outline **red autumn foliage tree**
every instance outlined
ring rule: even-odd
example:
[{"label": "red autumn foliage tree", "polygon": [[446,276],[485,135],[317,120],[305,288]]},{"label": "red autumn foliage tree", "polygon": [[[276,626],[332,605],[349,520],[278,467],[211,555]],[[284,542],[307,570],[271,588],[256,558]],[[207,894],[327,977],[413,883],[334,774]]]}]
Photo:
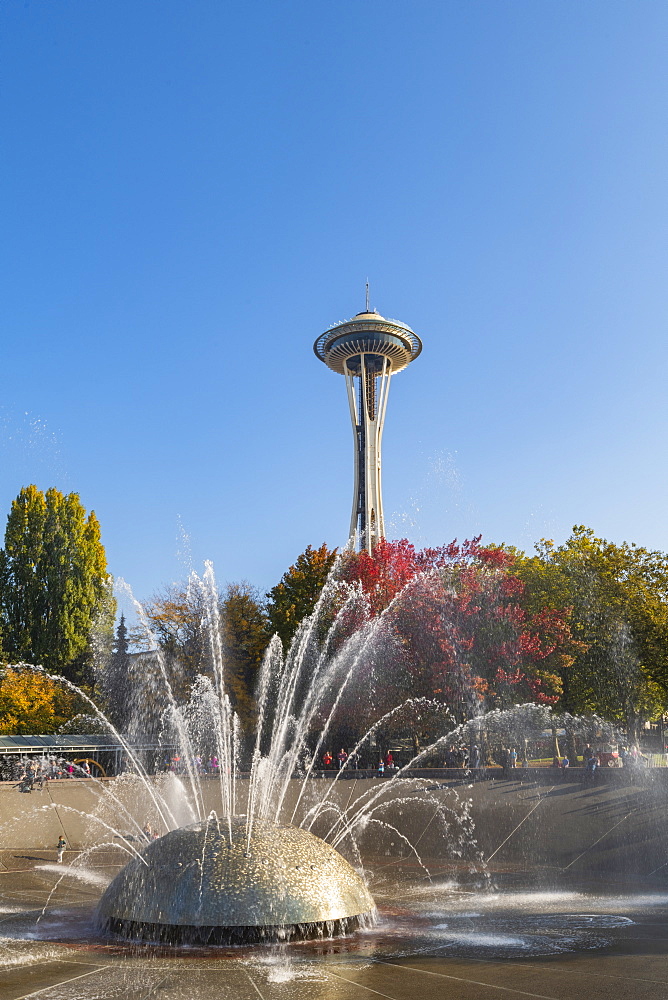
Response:
[{"label": "red autumn foliage tree", "polygon": [[524,583],[512,574],[512,555],[500,548],[480,546],[480,537],[418,552],[408,540],[379,542],[371,555],[365,551],[351,556],[343,563],[342,574],[347,582],[359,582],[367,596],[371,614],[384,618],[384,627],[394,635],[393,651],[383,668],[396,676],[403,674],[405,695],[428,697],[446,704],[458,719],[468,718],[482,707],[501,706],[530,701],[546,704],[557,703],[561,689],[561,673],[572,662],[574,645],[568,622],[568,612],[545,609],[533,614],[522,608]]}]

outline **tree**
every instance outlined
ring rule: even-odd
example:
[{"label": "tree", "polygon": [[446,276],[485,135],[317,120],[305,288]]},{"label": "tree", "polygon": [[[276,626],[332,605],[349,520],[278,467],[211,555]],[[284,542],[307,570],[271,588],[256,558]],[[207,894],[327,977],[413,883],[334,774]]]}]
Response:
[{"label": "tree", "polygon": [[561,680],[554,669],[554,658],[571,656],[572,637],[565,616],[558,611],[529,613],[520,604],[524,584],[510,572],[512,557],[499,547],[482,547],[479,538],[462,543],[418,551],[407,541],[377,543],[372,553],[362,552],[349,557],[343,562],[342,574],[348,582],[358,581],[368,595],[373,615],[382,615],[386,629],[394,634],[399,660],[385,662],[386,671],[402,672],[407,679],[406,694],[433,699],[447,705],[458,721],[476,714],[483,705],[501,707],[528,700],[550,705],[558,700]]},{"label": "tree", "polygon": [[131,709],[132,696],[131,685],[131,660],[129,652],[129,637],[124,614],[122,614],[116,630],[113,648],[98,672],[98,680],[103,699],[106,715],[115,728],[122,731],[127,728]]},{"label": "tree", "polygon": [[278,584],[268,592],[267,614],[272,632],[279,635],[285,648],[289,645],[301,621],[313,612],[315,606],[336,559],[337,549],[330,550],[325,543],[315,550],[310,544],[291,567],[286,571]]},{"label": "tree", "polygon": [[254,695],[259,668],[271,635],[266,612],[257,591],[246,582],[228,584],[221,598],[222,641],[226,674],[233,705],[245,726],[249,728],[254,717],[255,708]]},{"label": "tree", "polygon": [[13,735],[46,734],[55,732],[70,718],[81,710],[82,704],[75,694],[40,671],[26,664],[20,664],[8,667],[4,670],[0,679],[0,733]]},{"label": "tree", "polygon": [[176,698],[180,702],[187,700],[192,685],[198,674],[211,672],[210,651],[206,628],[206,610],[204,593],[195,581],[184,584],[174,584],[152,597],[143,607],[144,615],[152,633],[150,638],[138,629],[134,630],[132,637],[135,645],[147,649],[156,641],[164,658],[169,680]]},{"label": "tree", "polygon": [[33,485],[23,489],[13,502],[7,523],[4,545],[0,559],[0,614],[6,651],[11,658],[41,663],[50,671],[62,674],[77,683],[91,683],[94,657],[93,633],[113,628],[114,601],[111,597],[104,549],[100,539],[100,527],[94,512],[87,515],[77,494],[65,495],[51,488],[45,494]]},{"label": "tree", "polygon": [[596,712],[608,719],[626,723],[630,738],[636,738],[640,722],[658,715],[668,703],[668,555],[626,543],[617,545],[595,536],[592,529],[576,525],[571,536],[561,547],[547,539],[537,544],[535,557],[517,556],[515,570],[524,582],[526,606],[571,607],[573,632],[582,645],[571,668],[564,673],[563,707],[570,712]]},{"label": "tree", "polygon": [[[270,637],[266,612],[257,592],[247,583],[229,583],[223,592],[207,595],[196,579],[186,584],[174,585],[156,596],[144,606],[144,614],[164,659],[165,668],[177,702],[185,703],[198,676],[204,674],[214,677],[210,629],[218,630],[223,660],[221,666],[226,687],[234,708],[244,723],[249,724],[254,712],[253,694],[256,674]],[[142,646],[142,638],[135,632],[132,637]]]}]

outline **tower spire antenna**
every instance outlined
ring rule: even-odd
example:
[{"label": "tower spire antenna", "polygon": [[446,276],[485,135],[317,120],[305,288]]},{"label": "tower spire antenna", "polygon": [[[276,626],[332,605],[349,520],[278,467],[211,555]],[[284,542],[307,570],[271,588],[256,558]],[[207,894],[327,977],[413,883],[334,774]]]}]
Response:
[{"label": "tower spire antenna", "polygon": [[367,277],[366,284],[366,312],[368,313],[370,310],[369,283],[369,281]]}]

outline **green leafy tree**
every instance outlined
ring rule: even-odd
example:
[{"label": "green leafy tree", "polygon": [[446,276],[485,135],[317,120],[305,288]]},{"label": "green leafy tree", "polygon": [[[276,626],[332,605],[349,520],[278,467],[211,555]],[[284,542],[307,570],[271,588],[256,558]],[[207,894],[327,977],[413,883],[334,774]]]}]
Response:
[{"label": "green leafy tree", "polygon": [[565,544],[557,547],[552,541],[542,540],[536,547],[537,555],[530,557],[517,555],[513,571],[525,582],[525,600],[534,607],[572,608],[571,627],[582,647],[569,669],[564,672],[562,706],[570,712],[592,711],[625,724],[631,738],[636,738],[641,721],[657,717],[668,701],[668,555],[627,543],[617,545],[595,536],[592,530],[578,525]]},{"label": "green leafy tree", "polygon": [[254,695],[259,668],[271,635],[265,608],[257,591],[246,582],[229,584],[221,597],[220,605],[223,649],[225,658],[225,668],[235,709],[246,727],[251,724],[255,714]]},{"label": "green leafy tree", "polygon": [[316,603],[336,559],[337,549],[330,550],[324,542],[319,548],[315,549],[309,545],[282,577],[280,582],[268,593],[267,615],[272,633],[278,634],[286,648],[292,639],[301,621],[313,612]]},{"label": "green leafy tree", "polygon": [[94,512],[87,515],[77,494],[64,495],[54,488],[43,493],[33,485],[23,489],[11,505],[0,562],[0,611],[6,651],[11,658],[40,663],[51,672],[61,673],[78,684],[92,682],[95,654],[94,633],[109,633],[112,627],[115,607],[111,593],[105,553],[100,537],[100,527]]}]

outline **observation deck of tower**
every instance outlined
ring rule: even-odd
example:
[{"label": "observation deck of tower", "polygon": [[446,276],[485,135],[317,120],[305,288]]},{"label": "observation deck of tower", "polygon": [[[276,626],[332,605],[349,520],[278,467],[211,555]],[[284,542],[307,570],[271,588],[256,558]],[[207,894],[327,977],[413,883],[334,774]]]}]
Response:
[{"label": "observation deck of tower", "polygon": [[358,550],[365,549],[370,552],[378,540],[384,536],[381,477],[381,442],[391,376],[405,369],[422,351],[422,341],[406,324],[384,318],[375,311],[369,311],[368,302],[366,310],[326,331],[314,342],[315,355],[333,371],[345,377],[354,437],[355,458],[354,469],[354,489],[350,533]]}]

